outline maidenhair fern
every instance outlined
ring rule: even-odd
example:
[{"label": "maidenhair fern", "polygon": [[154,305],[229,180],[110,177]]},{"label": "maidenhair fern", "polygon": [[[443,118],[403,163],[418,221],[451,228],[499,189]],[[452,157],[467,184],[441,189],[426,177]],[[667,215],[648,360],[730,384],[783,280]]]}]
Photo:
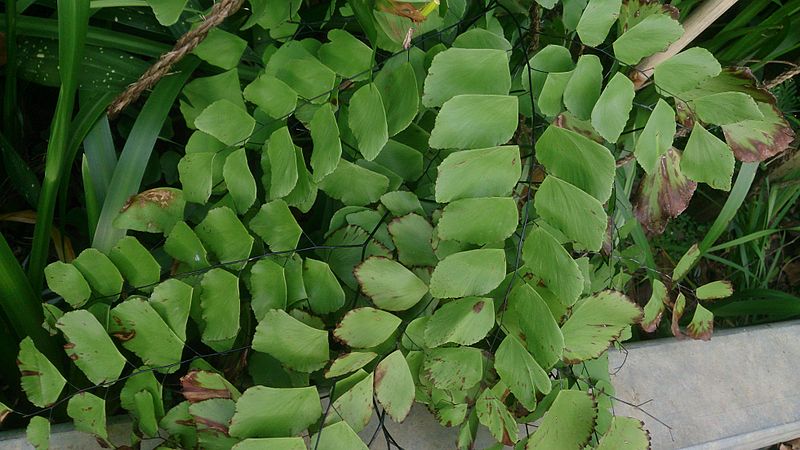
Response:
[{"label": "maidenhair fern", "polygon": [[[698,183],[729,190],[736,160],[759,161],[784,150],[792,133],[769,96],[745,70],[723,68],[705,49],[687,49],[657,66],[648,86],[638,91],[628,77],[633,65],[677,40],[683,31],[669,8],[654,7],[650,0],[563,2],[568,44],[528,49],[527,6],[513,10],[479,2],[449,1],[421,12],[423,3],[357,2],[329,8],[325,20],[352,13],[356,21],[345,29],[323,29],[312,37],[292,39],[305,12],[288,2],[276,6],[251,0],[250,26],[262,38],[255,49],[231,32],[214,32],[195,54],[217,69],[217,75],[197,77],[184,87],[179,107],[191,135],[177,167],[181,186],[152,189],[131,198],[112,222],[129,233],[106,254],[88,248],[71,264],[55,263],[46,269],[47,285],[65,301],[46,306],[47,330],[66,339],[66,352],[85,378],[80,395],[64,389],[65,377],[26,339],[19,352],[23,389],[33,403],[46,409],[64,403],[77,428],[107,442],[103,388],[121,389],[121,406],[135,419],[134,439],[164,437],[164,448],[366,449],[359,435],[376,413],[403,422],[415,402],[424,405],[443,426],[459,428],[457,448],[471,448],[480,425],[499,443],[525,448],[647,448],[650,440],[638,421],[610,415],[611,388],[605,355],[608,346],[630,336],[632,324],[653,331],[669,306],[677,335],[684,310],[694,315],[685,332],[700,339],[710,336],[713,317],[699,302],[731,295],[725,283],[702,286],[692,295],[677,284],[701,255],[696,246],[682,258],[671,279],[649,270],[654,295],[643,309],[621,292],[632,271],[620,233],[657,233],[685,209]],[[257,52],[265,66],[252,82],[241,83],[237,65],[244,51]],[[156,260],[138,240],[147,232],[163,238]],[[44,442],[48,425],[37,418],[28,428],[31,442]],[[155,14],[163,23],[177,20],[174,10],[158,7]],[[165,395],[164,380],[180,383],[182,395]],[[520,424],[542,419],[529,437],[519,432]],[[620,169],[617,161],[632,153],[637,163]],[[558,1],[537,1],[559,15]],[[635,177],[640,185],[631,203],[627,197]],[[678,129],[690,129],[688,140],[676,135]]]}]

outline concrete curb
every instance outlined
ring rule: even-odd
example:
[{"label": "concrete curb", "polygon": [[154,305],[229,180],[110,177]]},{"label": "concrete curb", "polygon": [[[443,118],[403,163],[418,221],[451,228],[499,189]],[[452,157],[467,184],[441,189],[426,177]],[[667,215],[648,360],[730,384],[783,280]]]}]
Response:
[{"label": "concrete curb", "polygon": [[[718,331],[709,342],[669,339],[647,341],[629,345],[624,351],[610,350],[609,364],[616,393],[614,413],[641,419],[651,434],[653,450],[681,449],[702,450],[729,449],[757,449],[800,436],[800,320],[760,326]],[[458,428],[442,428],[431,414],[421,405],[415,405],[409,417],[400,425],[386,418],[386,429],[400,446],[407,450],[437,450],[454,449]],[[59,450],[101,449],[91,436],[75,431],[69,423],[52,426],[51,448]],[[127,417],[109,419],[109,437],[117,445],[129,443],[131,426]],[[0,450],[31,449],[23,431],[0,433]],[[495,442],[482,428],[477,437],[476,448],[486,448]],[[361,435],[368,442],[379,425],[376,416]],[[388,448],[385,435],[379,431],[371,449]],[[149,450],[158,445],[158,439],[144,442],[141,448]],[[526,435],[525,425],[520,425],[520,436]],[[644,404],[637,409],[627,404]]]}]

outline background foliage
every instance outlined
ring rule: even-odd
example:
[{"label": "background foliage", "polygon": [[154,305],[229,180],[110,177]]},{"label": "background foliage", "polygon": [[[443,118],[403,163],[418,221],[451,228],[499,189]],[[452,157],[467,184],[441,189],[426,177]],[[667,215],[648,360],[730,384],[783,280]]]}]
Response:
[{"label": "background foliage", "polygon": [[[50,420],[68,419],[106,445],[135,445],[143,439],[163,439],[167,448],[365,448],[360,433],[372,419],[403,421],[415,401],[426,406],[443,426],[459,428],[458,448],[470,448],[480,425],[499,443],[522,448],[647,448],[648,436],[637,421],[611,415],[612,388],[604,352],[613,341],[664,334],[710,339],[715,315],[735,324],[797,316],[796,296],[777,290],[796,262],[789,257],[796,233],[797,157],[786,151],[792,140],[796,94],[790,81],[768,92],[743,62],[764,74],[766,63],[794,52],[797,40],[780,16],[791,18],[798,5],[755,2],[739,9],[714,37],[657,65],[652,79],[639,86],[636,65],[682,36],[680,21],[697,2],[584,1],[396,3],[390,0],[310,3],[254,1],[219,28],[150,93],[139,109],[109,123],[103,108],[179,35],[193,26],[210,5],[199,1],[7,2],[3,156],[9,183],[18,191],[2,220],[36,224],[30,246],[11,224],[0,243],[3,343],[20,353],[0,366],[5,384],[1,414],[12,424],[28,419],[29,441],[47,448]],[[107,442],[106,414],[130,413],[136,427],[130,443]],[[26,98],[42,85],[59,87],[52,123]],[[43,171],[20,150],[48,135]],[[518,424],[540,420],[538,428],[521,436]],[[27,279],[16,254],[26,251]],[[59,260],[47,266],[52,241]],[[20,384],[26,399],[11,395]]]}]

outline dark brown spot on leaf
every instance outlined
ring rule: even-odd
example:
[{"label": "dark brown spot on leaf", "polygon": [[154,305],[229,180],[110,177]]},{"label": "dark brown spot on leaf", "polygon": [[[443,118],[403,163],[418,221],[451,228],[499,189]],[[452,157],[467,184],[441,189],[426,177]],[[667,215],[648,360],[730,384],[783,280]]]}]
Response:
[{"label": "dark brown spot on leaf", "polygon": [[[184,396],[189,402],[194,403],[214,398],[231,399],[231,392],[225,388],[217,389],[204,386],[198,377],[203,371],[193,370],[181,378],[182,392]],[[227,428],[223,431],[227,434]]]},{"label": "dark brown spot on leaf", "polygon": [[124,342],[133,339],[136,335],[136,334],[135,330],[132,330],[128,331],[124,331],[118,332],[113,334],[116,338]]}]

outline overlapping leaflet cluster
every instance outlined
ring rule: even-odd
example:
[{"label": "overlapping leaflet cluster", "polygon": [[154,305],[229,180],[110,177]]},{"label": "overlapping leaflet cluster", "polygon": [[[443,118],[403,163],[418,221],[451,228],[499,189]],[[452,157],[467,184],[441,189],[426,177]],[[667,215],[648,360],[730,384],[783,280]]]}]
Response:
[{"label": "overlapping leaflet cluster", "polygon": [[[621,151],[632,151],[644,172],[635,213],[649,231],[658,231],[685,208],[698,182],[728,189],[736,156],[743,161],[761,160],[784,149],[790,132],[768,94],[755,88],[745,72],[722,68],[705,49],[688,49],[656,67],[653,90],[660,96],[652,111],[634,109],[635,87],[624,71],[606,75],[608,55],[590,50],[576,59],[567,47],[546,46],[518,65],[498,18],[490,14],[475,27],[423,51],[418,46],[386,59],[349,31],[331,29],[324,41],[290,39],[300,12],[288,3],[276,8],[251,0],[253,14],[243,27],[261,27],[271,36],[263,50],[264,70],[244,87],[231,54],[242,55],[241,39],[228,32],[215,33],[197,55],[224,71],[196,79],[185,86],[179,108],[192,133],[178,167],[181,188],[158,188],[133,197],[114,222],[119,228],[165,236],[157,258],[133,236],[124,237],[107,255],[88,248],[72,263],[53,263],[46,270],[48,285],[66,304],[46,305],[46,329],[65,338],[67,354],[92,384],[111,384],[130,373],[127,364],[144,370],[122,381],[121,405],[135,419],[137,436],[153,437],[166,430],[169,447],[218,448],[327,449],[367,448],[360,436],[380,406],[393,421],[403,421],[414,402],[424,404],[444,427],[459,427],[457,448],[470,448],[480,425],[499,443],[525,448],[647,448],[648,437],[638,421],[611,417],[605,350],[645,315],[644,328],[657,326],[670,295],[660,280],[645,310],[609,287],[625,274],[598,253],[617,244],[609,233],[608,208]],[[683,33],[671,10],[642,1],[590,0],[581,14],[580,2],[564,0],[564,22],[588,47],[604,43],[617,22],[614,56],[625,67],[663,49]],[[355,1],[349,5],[370,42],[385,50],[400,50],[407,28],[442,29],[461,20],[467,7],[456,0],[417,26],[391,2],[371,9]],[[63,397],[64,377],[27,339],[19,352],[23,387],[33,403],[44,408]],[[87,391],[69,399],[67,411],[79,428],[106,440],[104,399]],[[155,373],[180,377],[184,400],[167,404]],[[186,361],[199,343],[214,352],[236,351],[242,358]],[[689,334],[710,334],[710,313],[698,305]],[[518,129],[520,113],[538,123],[534,149]],[[30,428],[31,442],[41,442],[49,424],[37,419]],[[701,300],[725,296],[725,285],[698,289]],[[519,434],[519,424],[543,419],[529,438]],[[682,151],[674,147],[678,128],[691,131]],[[644,123],[642,132],[629,133],[631,123]],[[532,149],[540,166],[533,172]],[[547,9],[559,2],[539,1]],[[720,125],[726,142],[715,136]],[[118,296],[126,288],[137,295]]]}]

